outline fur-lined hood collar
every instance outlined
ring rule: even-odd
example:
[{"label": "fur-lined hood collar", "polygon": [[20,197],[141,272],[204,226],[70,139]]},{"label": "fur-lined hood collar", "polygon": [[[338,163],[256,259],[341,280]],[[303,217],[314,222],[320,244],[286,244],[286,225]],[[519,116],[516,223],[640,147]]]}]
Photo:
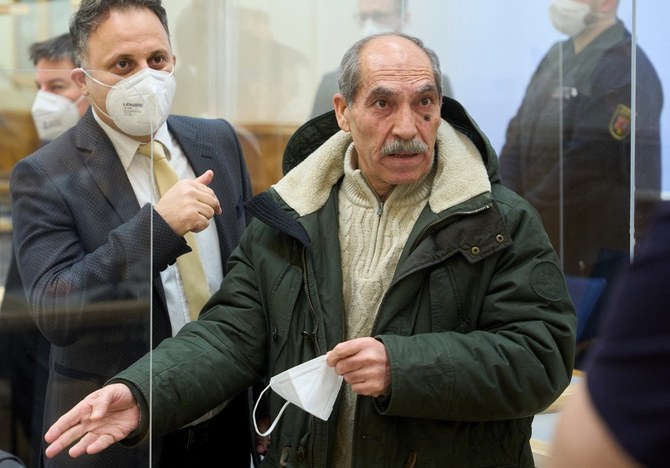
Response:
[{"label": "fur-lined hood collar", "polygon": [[[436,172],[428,203],[433,213],[438,213],[475,196],[490,191],[491,187],[484,161],[474,144],[465,134],[456,131],[450,124],[443,120],[438,130],[436,145]],[[301,216],[309,215],[321,208],[327,200],[332,188],[344,174],[344,156],[349,146],[353,144],[350,133],[340,130],[315,151],[293,169],[273,187],[285,202]]]},{"label": "fur-lined hood collar", "polygon": [[[497,157],[488,140],[462,106],[455,100],[444,96],[441,109],[442,123],[438,131],[436,146],[437,169],[429,202],[431,210],[437,213],[479,194],[490,191],[490,185],[499,181]],[[282,163],[285,176],[273,187],[283,200],[301,216],[314,212],[326,202],[332,187],[344,174],[344,156],[352,141],[350,134],[339,129],[333,110],[307,122],[296,131],[287,144]]]}]

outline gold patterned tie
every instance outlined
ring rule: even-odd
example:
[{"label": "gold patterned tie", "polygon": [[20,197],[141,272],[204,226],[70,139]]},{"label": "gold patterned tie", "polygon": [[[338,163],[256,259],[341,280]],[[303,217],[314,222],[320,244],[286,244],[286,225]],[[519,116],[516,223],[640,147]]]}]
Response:
[{"label": "gold patterned tie", "polygon": [[[200,311],[210,296],[210,292],[193,233],[189,231],[183,236],[192,251],[177,257],[177,264],[192,320],[196,320]],[[141,144],[137,152],[148,157],[153,157],[154,174],[160,197],[178,181],[176,173],[167,160],[161,143],[157,141],[150,143]]]}]

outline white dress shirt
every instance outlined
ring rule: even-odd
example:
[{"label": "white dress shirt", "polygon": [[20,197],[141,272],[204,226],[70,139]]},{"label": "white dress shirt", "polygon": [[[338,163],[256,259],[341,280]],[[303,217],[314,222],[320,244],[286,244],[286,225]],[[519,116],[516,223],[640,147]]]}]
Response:
[{"label": "white dress shirt", "polygon": [[[139,142],[115,130],[100,119],[92,108],[95,119],[110,139],[125,170],[140,207],[151,202],[153,206],[159,197],[153,180],[150,159],[137,153]],[[209,226],[204,230],[195,234],[196,242],[208,283],[210,293],[217,291],[223,278],[223,270],[218,235],[214,222],[210,222]],[[190,314],[176,262],[160,273],[165,293],[173,336],[190,320]],[[164,146],[167,159],[174,169],[179,179],[194,179],[196,176],[180,146],[168,130],[167,122],[159,128],[154,138]]]}]

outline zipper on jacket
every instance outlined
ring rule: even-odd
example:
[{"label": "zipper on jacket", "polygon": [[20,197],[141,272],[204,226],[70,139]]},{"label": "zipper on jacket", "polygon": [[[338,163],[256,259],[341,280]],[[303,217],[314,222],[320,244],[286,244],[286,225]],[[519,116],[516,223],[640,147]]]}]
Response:
[{"label": "zipper on jacket", "polygon": [[491,208],[492,204],[489,203],[479,208],[473,210],[463,211],[457,211],[452,213],[445,217],[430,223],[422,229],[413,244],[412,249],[414,249],[425,237],[428,231],[432,230],[436,226],[446,221],[454,216],[463,215],[470,215],[479,213]]},{"label": "zipper on jacket", "polygon": [[378,216],[381,216],[383,212],[384,206],[384,202],[380,200],[378,204],[377,213]]},{"label": "zipper on jacket", "polygon": [[303,277],[304,289],[308,304],[308,308],[314,324],[314,329],[312,334],[303,329],[303,335],[308,336],[312,339],[318,357],[321,353],[320,347],[317,340],[318,324],[316,311],[312,299],[308,284],[306,249],[303,245],[302,255],[301,256],[303,267]]}]

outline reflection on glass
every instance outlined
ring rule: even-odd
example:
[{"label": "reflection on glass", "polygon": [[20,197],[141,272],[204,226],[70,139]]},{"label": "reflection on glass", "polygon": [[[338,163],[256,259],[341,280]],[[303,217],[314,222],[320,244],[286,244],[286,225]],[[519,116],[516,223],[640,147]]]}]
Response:
[{"label": "reflection on glass", "polygon": [[[356,18],[360,27],[360,37],[386,32],[403,32],[408,23],[411,16],[407,0],[357,0],[357,7]],[[332,99],[334,94],[339,92],[338,81],[338,70],[336,69],[328,72],[321,77],[312,106],[311,117],[315,117],[333,109]],[[447,76],[443,74],[442,81],[442,93],[446,96],[453,96],[451,85]]]},{"label": "reflection on glass", "polygon": [[[661,59],[667,34],[656,18],[666,18],[670,8],[665,0],[649,0],[639,4],[638,17],[650,21],[636,26],[643,48],[633,48],[626,31],[635,29],[630,17],[630,0],[620,0],[618,14],[625,19],[594,35],[605,15],[586,14],[586,36],[574,32],[575,24],[558,23],[575,37],[546,50],[556,34],[547,19],[549,1],[519,0],[512,8],[506,2],[443,0],[341,0],[337,2],[233,0],[163,0],[171,20],[171,43],[178,57],[174,74],[177,84],[172,113],[200,117],[226,118],[237,131],[255,193],[266,189],[281,177],[281,158],[288,139],[307,117],[330,109],[337,88],[335,68],[347,47],[363,35],[383,30],[406,30],[433,44],[451,81],[443,81],[443,92],[449,96],[452,82],[457,94],[501,153],[503,181],[535,203],[563,261],[575,294],[581,291],[596,311],[621,264],[627,263],[633,242],[644,233],[647,214],[658,198],[660,173],[664,169],[666,191],[670,164],[659,164],[660,134],[668,135],[668,119],[659,120],[663,99],[657,73],[665,84],[670,78],[670,69]],[[38,98],[35,87],[56,93],[57,82],[39,76],[68,68],[52,63],[33,63],[29,46],[65,33],[76,2],[63,0],[46,2],[0,2],[0,39],[6,46],[0,54],[0,284],[7,288],[0,312],[0,394],[8,397],[0,400],[0,446],[16,449],[29,464],[36,458],[42,433],[31,392],[46,373],[38,342],[43,339],[26,310],[23,287],[12,263],[9,175],[14,165],[72,124],[72,107],[61,99]],[[124,287],[89,287],[80,295],[65,295],[42,307],[94,309],[96,340],[82,341],[82,356],[93,350],[116,358],[120,344],[134,341],[142,350],[150,349],[148,331],[150,276],[148,266],[151,253],[148,248],[132,260],[137,291],[144,289],[129,305],[117,296]],[[87,180],[89,173],[65,157],[61,173],[41,182],[33,181],[21,190],[35,196],[65,180]],[[78,264],[79,257],[55,248],[36,263]],[[128,214],[122,209],[102,215],[96,228],[112,230]],[[62,193],[83,198],[98,190],[89,178],[87,187],[71,185]],[[116,314],[133,313],[137,320],[126,330]],[[27,213],[38,221],[56,215],[44,209]],[[96,220],[98,205],[92,202],[82,219]],[[109,177],[107,189],[118,189],[124,176]],[[590,322],[581,338],[586,344],[596,331]],[[77,232],[54,229],[49,235],[77,237]],[[88,100],[66,97],[82,112]],[[25,231],[20,242],[32,242],[36,233]],[[530,81],[517,115],[506,126]],[[110,240],[106,239],[86,246],[93,251]],[[547,35],[534,40],[544,21]],[[216,146],[216,155],[230,154],[230,150]],[[88,388],[73,391],[72,402]],[[629,91],[634,78],[636,92],[634,101]],[[536,22],[526,18],[541,9]],[[117,269],[116,274],[131,274],[131,270]],[[531,65],[521,73],[526,59]],[[578,38],[593,35],[590,42]]]},{"label": "reflection on glass", "polygon": [[[588,3],[570,0],[550,2],[550,13],[553,25],[571,38],[554,45],[544,57],[532,77],[518,112],[508,125],[506,141],[500,156],[503,182],[530,201],[537,209],[552,242],[561,257],[570,285],[577,283],[570,276],[592,278],[588,293],[597,295],[590,308],[581,307],[576,299],[582,333],[577,340],[585,347],[594,336],[598,313],[609,287],[630,256],[631,246],[630,225],[633,218],[636,222],[647,219],[649,208],[660,195],[660,115],[662,103],[662,91],[659,78],[653,66],[640,48],[635,49],[638,65],[636,76],[638,85],[634,110],[631,95],[632,74],[630,69],[632,42],[630,33],[617,17],[616,2],[600,2]],[[637,144],[632,152],[631,138],[633,114],[636,118]],[[633,206],[629,203],[633,190],[645,198]],[[635,175],[632,180],[631,164],[635,164]]]},{"label": "reflection on glass", "polygon": [[[25,52],[35,69],[20,73],[14,83],[20,84],[33,82],[38,91],[28,112],[20,110],[2,112],[7,131],[13,127],[18,131],[11,140],[14,147],[0,150],[4,162],[2,180],[2,204],[0,218],[2,224],[0,253],[2,257],[2,266],[0,278],[3,290],[0,312],[2,336],[2,362],[12,362],[7,372],[11,393],[11,445],[0,444],[21,456],[29,466],[38,466],[43,429],[43,415],[49,369],[50,344],[37,327],[30,314],[16,258],[11,243],[12,228],[8,178],[11,167],[18,161],[41,146],[56,138],[75,125],[88,106],[86,99],[70,77],[70,72],[74,66],[73,49],[69,34],[61,34],[50,38],[33,42]],[[7,141],[6,134],[1,140]]]}]

